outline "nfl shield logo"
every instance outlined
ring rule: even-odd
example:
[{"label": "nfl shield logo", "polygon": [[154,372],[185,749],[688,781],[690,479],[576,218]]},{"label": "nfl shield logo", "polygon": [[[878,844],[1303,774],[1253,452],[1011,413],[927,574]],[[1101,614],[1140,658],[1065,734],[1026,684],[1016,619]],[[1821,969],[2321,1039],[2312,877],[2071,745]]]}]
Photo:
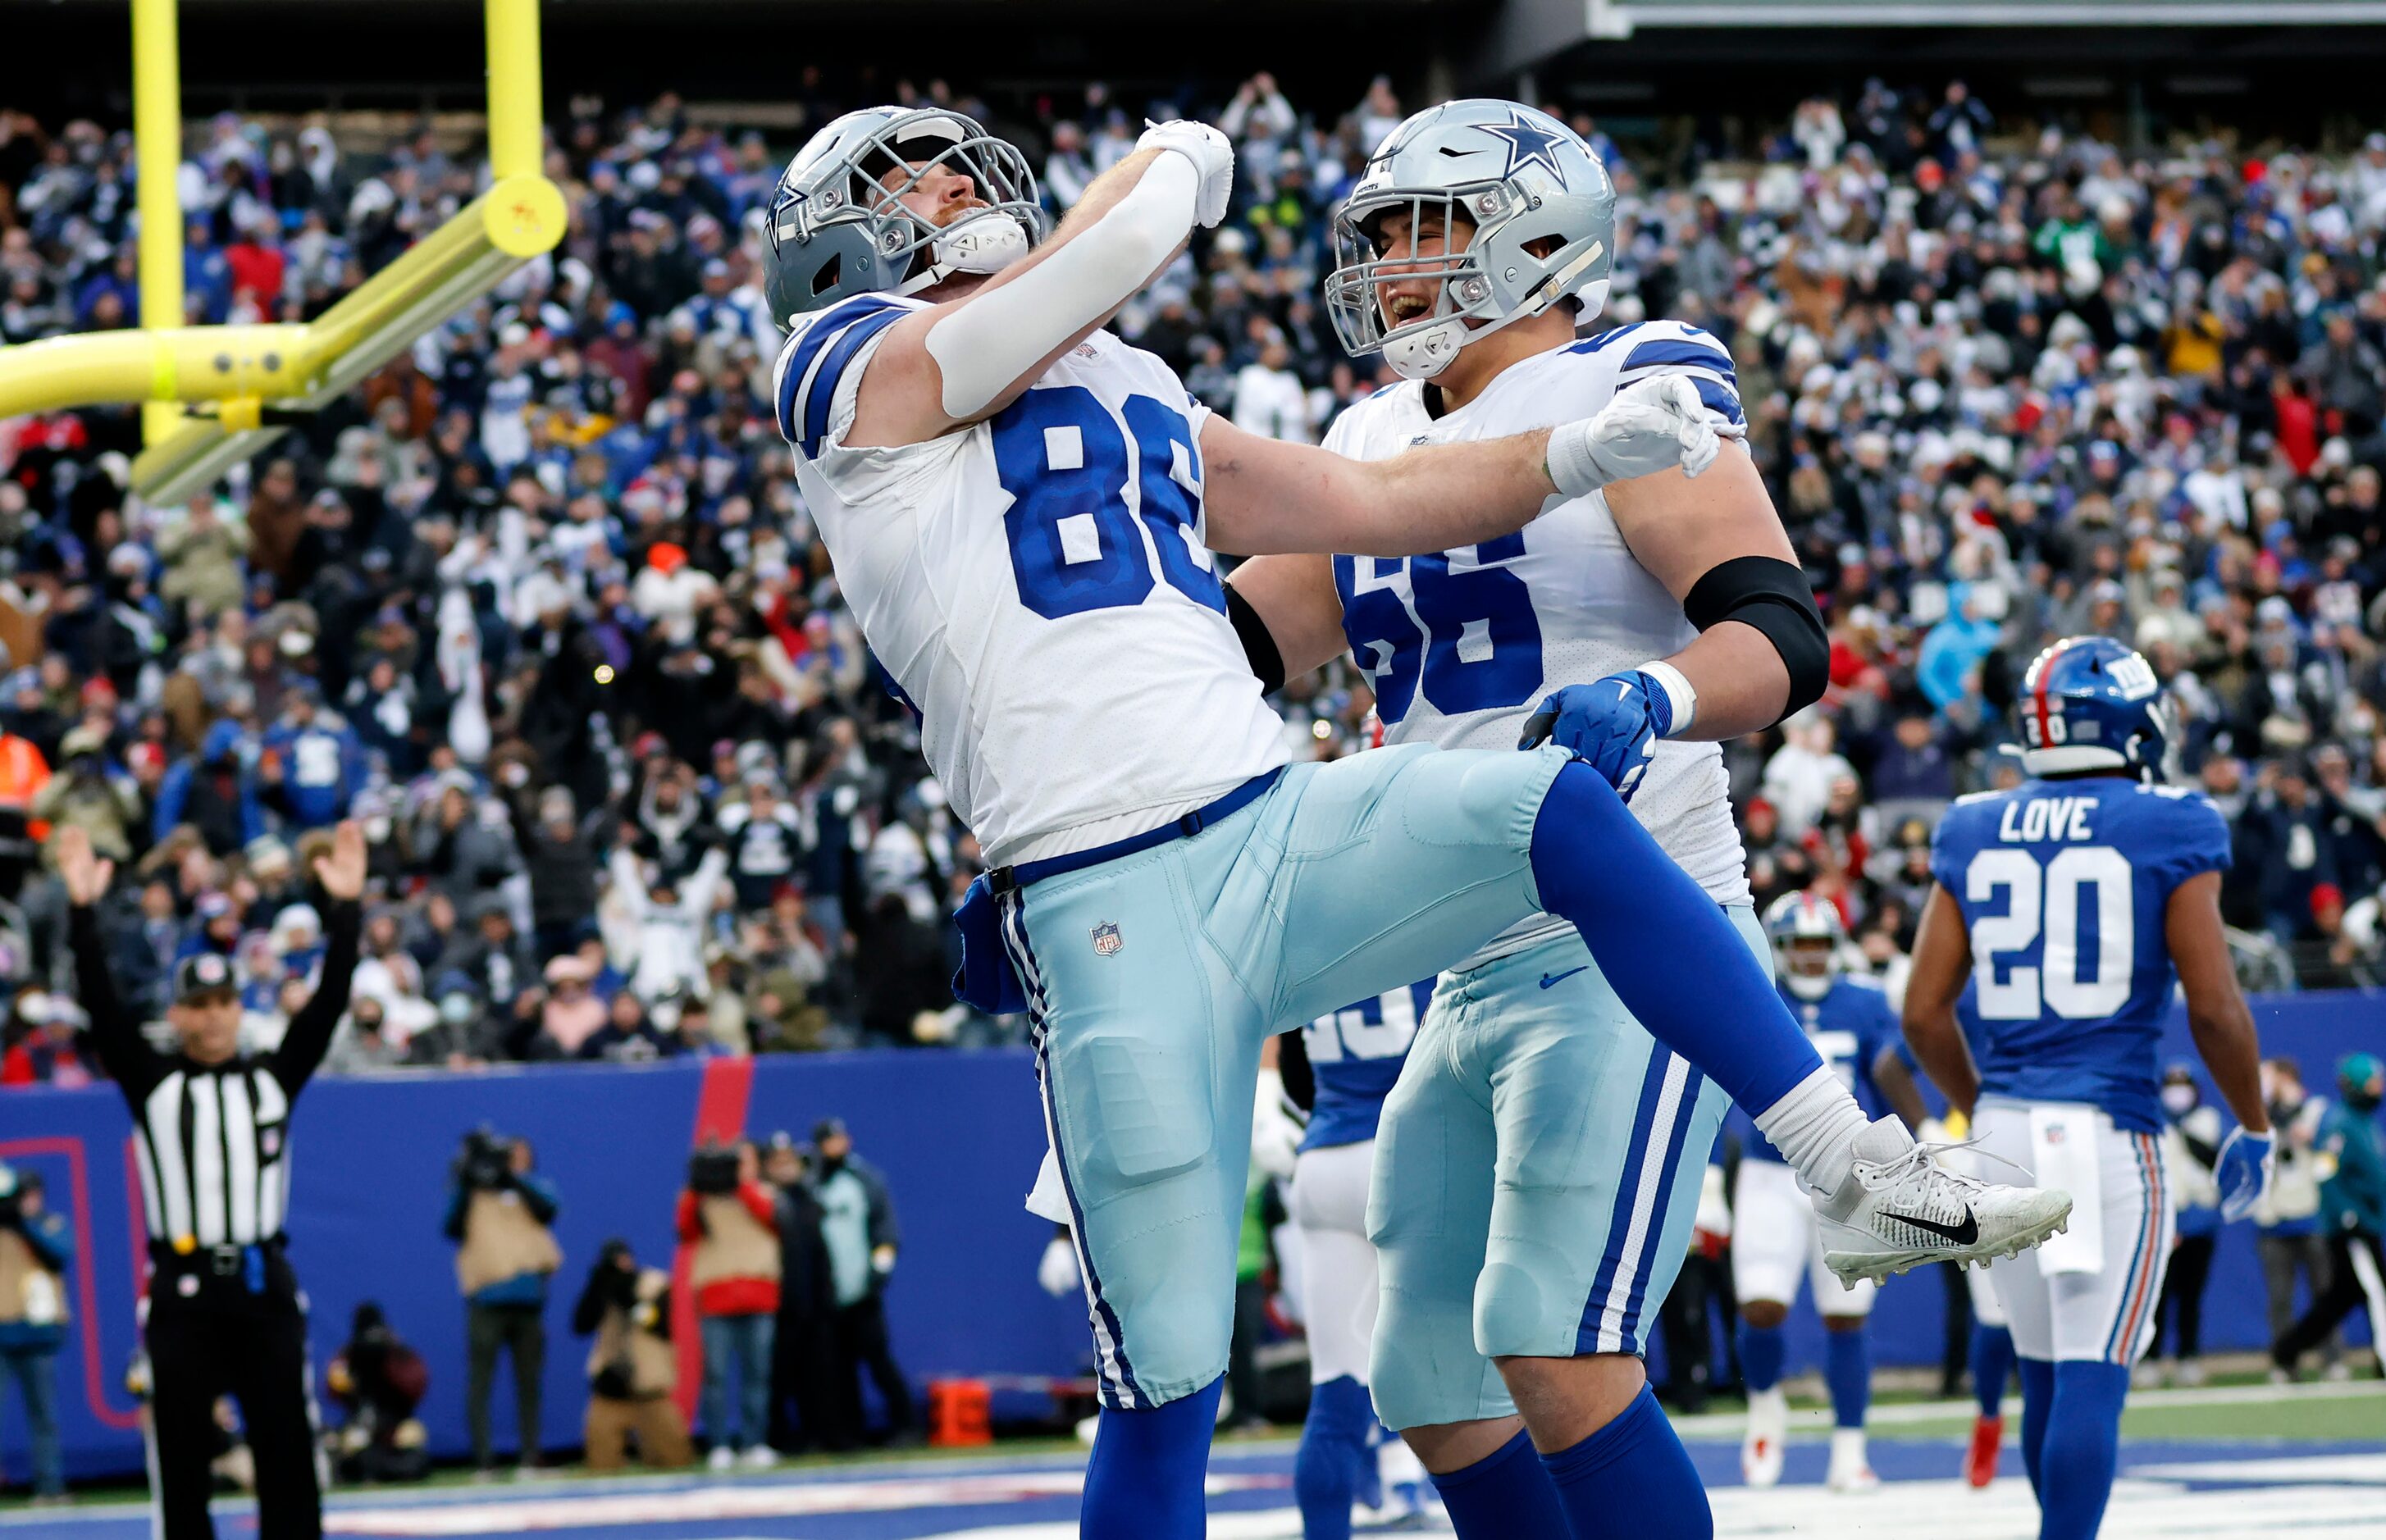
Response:
[{"label": "nfl shield logo", "polygon": [[1093,948],[1099,956],[1107,957],[1114,956],[1122,950],[1124,943],[1119,927],[1113,922],[1105,921],[1094,927],[1091,932]]}]

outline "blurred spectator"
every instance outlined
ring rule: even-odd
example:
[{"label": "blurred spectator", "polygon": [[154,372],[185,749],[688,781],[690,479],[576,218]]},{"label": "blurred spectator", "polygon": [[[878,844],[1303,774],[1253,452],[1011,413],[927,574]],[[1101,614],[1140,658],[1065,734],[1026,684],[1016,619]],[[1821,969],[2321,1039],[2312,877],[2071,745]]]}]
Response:
[{"label": "blurred spectator", "polygon": [[0,1167],[0,1369],[15,1384],[24,1407],[31,1457],[33,1502],[40,1507],[66,1501],[57,1403],[56,1358],[64,1346],[69,1317],[65,1276],[76,1251],[69,1218],[45,1204],[45,1184],[38,1172]]},{"label": "blurred spectator", "polygon": [[378,1303],[367,1300],[357,1305],[348,1339],[328,1364],[325,1378],[332,1398],[344,1413],[343,1424],[327,1434],[339,1480],[354,1483],[421,1481],[430,1470],[427,1433],[414,1413],[427,1392],[429,1373],[420,1355],[397,1336]]},{"label": "blurred spectator", "polygon": [[855,1447],[864,1430],[860,1378],[865,1369],[885,1409],[887,1439],[903,1443],[912,1436],[913,1408],[910,1389],[892,1356],[882,1296],[898,1258],[900,1241],[890,1196],[880,1172],[854,1154],[851,1137],[841,1121],[831,1117],[816,1124],[812,1132],[814,1157],[809,1185],[817,1203],[833,1296],[835,1359],[824,1408],[829,1419],[822,1439],[832,1450]]},{"label": "blurred spectator", "polygon": [[[2297,1317],[2296,1288],[2300,1277],[2306,1303],[2317,1300],[2329,1287],[2329,1261],[2320,1220],[2320,1162],[2317,1147],[2320,1122],[2329,1104],[2327,1098],[2307,1094],[2295,1059],[2281,1058],[2266,1060],[2262,1067],[2266,1106],[2278,1133],[2271,1186],[2255,1210],[2257,1243],[2267,1298],[2267,1332],[2273,1341],[2282,1336]],[[2330,1333],[2317,1344],[2326,1373],[2339,1378],[2342,1346],[2341,1333]],[[2289,1377],[2285,1371],[2275,1371],[2272,1379],[2282,1382]]]},{"label": "blurred spectator", "polygon": [[594,1337],[587,1366],[591,1391],[584,1429],[585,1459],[591,1471],[621,1469],[630,1439],[634,1436],[642,1461],[652,1469],[676,1469],[694,1462],[685,1422],[673,1397],[678,1359],[670,1339],[671,1309],[670,1276],[659,1270],[640,1267],[627,1240],[607,1240],[574,1308],[572,1331]]},{"label": "blurred spectator", "polygon": [[[767,1469],[777,1458],[767,1441],[771,1367],[781,1271],[776,1197],[760,1182],[758,1155],[750,1142],[741,1140],[734,1150],[710,1146],[693,1158],[690,1185],[679,1196],[676,1229],[681,1242],[692,1249],[690,1276],[704,1347],[703,1422],[712,1446],[708,1462],[718,1471],[743,1462],[748,1469]],[[737,1382],[737,1398],[731,1402],[731,1378]]]},{"label": "blurred spectator", "polygon": [[2204,1382],[2201,1353],[2202,1304],[2221,1225],[2218,1186],[2213,1171],[2225,1132],[2219,1110],[2204,1103],[2192,1064],[2172,1064],[2165,1072],[2159,1094],[2164,1116],[2163,1156],[2165,1174],[2172,1181],[2178,1236],[2156,1308],[2154,1340],[2139,1373],[2144,1380],[2193,1387]]},{"label": "blurred spectator", "polygon": [[467,1415],[476,1470],[485,1475],[496,1469],[488,1409],[499,1352],[509,1355],[513,1371],[520,1469],[534,1471],[541,1460],[541,1381],[546,1353],[545,1310],[549,1278],[561,1267],[561,1255],[551,1231],[560,1202],[554,1185],[534,1172],[535,1156],[528,1139],[500,1139],[482,1130],[467,1136],[454,1173],[443,1232],[457,1246],[457,1277],[467,1304]]},{"label": "blurred spectator", "polygon": [[823,1229],[824,1215],[810,1181],[804,1150],[785,1132],[772,1135],[764,1157],[763,1176],[778,1192],[780,1207],[781,1282],[779,1308],[774,1331],[771,1380],[771,1446],[785,1454],[797,1453],[809,1443],[827,1447],[831,1434],[852,1431],[839,1411],[837,1309],[834,1271]]},{"label": "blurred spectator", "polygon": [[2275,1368],[2293,1374],[2303,1354],[2335,1332],[2343,1317],[2366,1307],[2374,1342],[2386,1336],[2386,1139],[2377,1119],[2381,1101],[2386,1099],[2386,1061],[2367,1052],[2348,1055],[2338,1064],[2339,1101],[2322,1115],[2315,1146],[2324,1158],[2320,1196],[2322,1223],[2329,1253],[2329,1285],[2272,1346]]}]

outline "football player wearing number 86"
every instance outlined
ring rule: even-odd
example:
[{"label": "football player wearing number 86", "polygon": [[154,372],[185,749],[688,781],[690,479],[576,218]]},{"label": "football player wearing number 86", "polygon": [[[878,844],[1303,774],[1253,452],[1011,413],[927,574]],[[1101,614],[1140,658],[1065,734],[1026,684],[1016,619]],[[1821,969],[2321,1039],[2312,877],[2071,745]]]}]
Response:
[{"label": "football player wearing number 86", "polygon": [[[2052,1230],[2060,1208],[1946,1177],[1892,1118],[1873,1125],[1801,1032],[1794,1077],[1752,1075],[1748,1053],[1681,1029],[1676,1009],[1704,968],[1764,979],[1770,957],[1746,880],[1717,741],[1764,728],[1821,695],[1827,648],[1811,593],[1750,457],[1730,355],[1706,332],[1659,319],[1576,339],[1604,302],[1614,240],[1614,189],[1590,147],[1552,118],[1506,101],[1473,100],[1427,108],[1399,126],[1371,157],[1338,218],[1328,307],[1347,347],[1381,354],[1405,379],[1338,418],[1326,447],[1392,465],[1418,445],[1467,446],[1597,411],[1655,382],[1682,391],[1726,445],[1712,465],[1643,477],[1556,503],[1520,532],[1401,560],[1345,546],[1337,557],[1266,557],[1239,568],[1228,590],[1263,682],[1302,673],[1347,647],[1370,676],[1388,747],[1357,762],[1431,745],[1457,752],[1551,739],[1614,787],[1689,884],[1699,933],[1720,945],[1694,965],[1660,928],[1656,952],[1622,958],[1552,902],[1490,939],[1441,979],[1378,1133],[1367,1223],[1381,1258],[1382,1296],[1368,1383],[1378,1411],[1416,1449],[1462,1536],[1705,1535],[1713,1524],[1698,1475],[1645,1383],[1645,1336],[1687,1251],[1705,1162],[1727,1098],[1747,1107],[1816,1205],[1824,1251],[1844,1278],[1870,1277],[1911,1257],[1907,1213],[1962,1218],[2004,1250]],[[1336,1505],[1302,1495],[1310,1540],[1324,1540]],[[1767,1042],[1785,1008],[1767,987]]]},{"label": "football player wearing number 86", "polygon": [[[1344,550],[1389,558],[1505,538],[1550,505],[1630,480],[1715,464],[1721,442],[1690,383],[1654,379],[1555,426],[1368,464],[1241,432],[1198,407],[1161,364],[1100,327],[1229,204],[1233,156],[1224,137],[1199,123],[1156,125],[1047,238],[1023,156],[953,112],[885,107],[827,125],[788,167],[767,215],[766,292],[790,335],[775,369],[776,413],[806,498],[872,649],[921,715],[923,752],[992,866],[961,907],[964,998],[1031,1016],[1054,1158],[1049,1192],[1077,1242],[1105,1407],[1083,1491],[1084,1533],[1165,1540],[1202,1533],[1205,1456],[1225,1361],[1260,1050],[1269,1034],[1446,965],[1543,909],[1579,928],[1625,1006],[1753,1106],[1788,1108],[1777,1133],[1821,1186],[1864,1186],[1863,1115],[1822,1067],[1728,920],[1633,820],[1608,779],[1564,750],[1456,754],[1409,745],[1330,764],[1290,764],[1283,725],[1252,675],[1209,554]],[[1989,1200],[1980,1222],[2001,1233],[2040,1227],[2058,1201],[2033,1194],[2028,1212]],[[1881,1189],[1928,1182],[1922,1170],[1895,1167]],[[1684,1099],[1688,1070],[1667,1081],[1668,1107]]]},{"label": "football player wearing number 86", "polygon": [[[2153,668],[2119,642],[2091,636],[2057,642],[2031,664],[2016,707],[2026,783],[1958,800],[1934,833],[1934,889],[1925,906],[1904,1002],[1904,1033],[1917,1061],[1954,1106],[1971,1117],[1982,1152],[2026,1180],[2068,1188],[2078,1203],[2067,1233],[2039,1250],[1995,1262],[1989,1270],[2019,1358],[2024,1393],[2022,1456],[2041,1507],[2042,1540],[2078,1540],[2097,1533],[2110,1490],[2130,1368],[2151,1343],[2174,1230],[2174,1208],[2160,1153],[2157,1043],[2177,980],[2198,1050],[2239,1126],[2222,1145],[2215,1168],[2226,1221],[2251,1213],[2267,1184],[2272,1142],[2262,1094],[2256,1031],[2235,978],[2218,908],[2220,874],[2229,863],[2229,830],[2216,808],[2194,790],[2161,783],[2172,719]],[[1977,1062],[1954,1015],[1967,979],[1975,983],[1985,1046]]]}]

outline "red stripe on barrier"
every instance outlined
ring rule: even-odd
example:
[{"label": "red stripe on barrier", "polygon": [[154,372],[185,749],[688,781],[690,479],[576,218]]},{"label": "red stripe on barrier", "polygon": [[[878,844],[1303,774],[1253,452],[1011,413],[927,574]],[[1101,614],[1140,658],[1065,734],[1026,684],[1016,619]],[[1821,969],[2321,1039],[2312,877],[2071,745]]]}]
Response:
[{"label": "red stripe on barrier", "polygon": [[[754,1061],[750,1057],[723,1057],[705,1061],[691,1143],[691,1151],[710,1142],[730,1143],[743,1133],[752,1086]],[[672,1271],[672,1330],[677,1362],[674,1399],[692,1426],[700,1392],[703,1357],[692,1282],[693,1249],[683,1241],[676,1246]]]}]

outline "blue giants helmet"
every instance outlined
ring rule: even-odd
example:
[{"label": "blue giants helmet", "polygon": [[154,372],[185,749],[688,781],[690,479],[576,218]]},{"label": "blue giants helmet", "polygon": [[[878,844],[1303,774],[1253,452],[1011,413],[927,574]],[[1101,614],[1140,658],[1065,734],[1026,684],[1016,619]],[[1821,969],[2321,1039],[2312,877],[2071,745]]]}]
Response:
[{"label": "blue giants helmet", "polygon": [[1836,905],[1810,890],[1787,894],[1769,906],[1764,918],[1764,929],[1774,946],[1779,977],[1799,997],[1815,1001],[1827,995],[1839,970],[1838,952],[1845,939],[1845,927]]},{"label": "blue giants helmet", "polygon": [[2177,723],[2153,667],[2141,656],[2117,641],[2097,635],[2060,640],[2042,652],[2028,669],[2016,710],[2023,744],[2022,767],[2031,777],[2116,769],[2133,770],[2142,779],[2161,779]]}]

